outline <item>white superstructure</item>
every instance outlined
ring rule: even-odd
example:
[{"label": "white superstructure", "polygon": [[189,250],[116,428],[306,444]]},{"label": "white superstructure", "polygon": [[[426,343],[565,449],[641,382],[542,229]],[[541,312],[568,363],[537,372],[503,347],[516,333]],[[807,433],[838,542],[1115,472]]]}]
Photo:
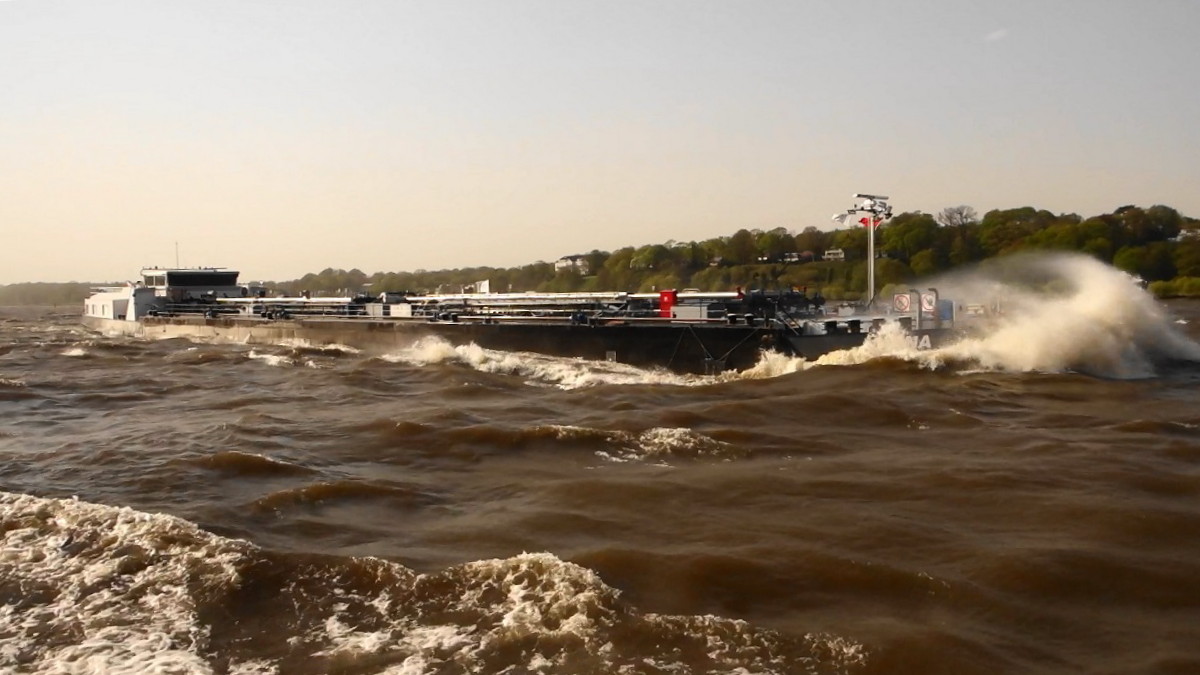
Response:
[{"label": "white superstructure", "polygon": [[85,300],[83,316],[114,320],[136,321],[143,317],[168,310],[170,305],[205,299],[234,298],[243,298],[252,294],[253,289],[237,284],[238,272],[221,268],[147,268],[142,270],[140,280],[123,286],[101,287]]}]

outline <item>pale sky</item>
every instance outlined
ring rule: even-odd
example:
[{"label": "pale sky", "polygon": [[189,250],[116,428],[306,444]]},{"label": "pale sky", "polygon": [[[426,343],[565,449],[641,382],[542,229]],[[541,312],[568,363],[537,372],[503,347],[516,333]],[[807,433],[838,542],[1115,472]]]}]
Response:
[{"label": "pale sky", "polygon": [[181,265],[239,268],[244,279],[285,280],[330,267],[376,272],[486,265],[512,266],[596,249],[711,238],[745,228],[834,228],[829,216],[852,205],[855,191],[888,194],[897,212],[967,204],[979,211],[1024,206],[1096,216],[1126,204],[1165,204],[1200,218],[1200,0],[602,0],[260,1],[250,0],[0,0],[0,282],[131,279],[147,265]]}]

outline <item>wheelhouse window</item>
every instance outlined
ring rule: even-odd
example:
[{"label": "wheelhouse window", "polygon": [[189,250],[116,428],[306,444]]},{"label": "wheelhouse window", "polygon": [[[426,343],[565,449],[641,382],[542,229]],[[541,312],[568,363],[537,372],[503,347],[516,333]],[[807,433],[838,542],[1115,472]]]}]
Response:
[{"label": "wheelhouse window", "polygon": [[236,286],[237,282],[238,272],[193,272],[188,272],[171,272],[166,275],[170,286],[193,287],[205,286],[218,287]]}]

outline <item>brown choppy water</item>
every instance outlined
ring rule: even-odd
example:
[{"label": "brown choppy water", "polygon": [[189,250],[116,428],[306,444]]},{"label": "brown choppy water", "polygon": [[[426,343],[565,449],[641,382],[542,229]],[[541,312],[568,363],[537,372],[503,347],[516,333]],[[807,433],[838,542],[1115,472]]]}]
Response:
[{"label": "brown choppy water", "polygon": [[1157,303],[1123,291],[1102,302],[1106,325],[1099,330],[1089,297],[1024,310],[986,336],[936,354],[908,352],[901,342],[829,357],[818,367],[775,358],[757,371],[711,379],[426,342],[396,355],[368,355],[348,349],[133,341],[89,336],[63,314],[13,310],[0,317],[0,666],[4,672],[371,673],[1200,673],[1200,404],[1200,302]]}]

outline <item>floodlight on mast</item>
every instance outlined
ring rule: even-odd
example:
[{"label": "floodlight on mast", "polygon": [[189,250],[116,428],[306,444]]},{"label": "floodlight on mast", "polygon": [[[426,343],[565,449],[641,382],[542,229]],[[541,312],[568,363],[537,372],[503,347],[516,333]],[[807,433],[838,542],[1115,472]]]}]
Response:
[{"label": "floodlight on mast", "polygon": [[877,225],[892,217],[892,209],[888,202],[889,196],[861,193],[854,193],[853,198],[863,200],[854,207],[847,210],[846,217],[839,214],[840,222],[845,222],[845,218],[855,213],[862,213],[869,214],[864,218],[868,233],[868,272],[867,307],[873,304],[875,296],[875,281],[874,276],[875,256],[874,247],[875,229]]}]

